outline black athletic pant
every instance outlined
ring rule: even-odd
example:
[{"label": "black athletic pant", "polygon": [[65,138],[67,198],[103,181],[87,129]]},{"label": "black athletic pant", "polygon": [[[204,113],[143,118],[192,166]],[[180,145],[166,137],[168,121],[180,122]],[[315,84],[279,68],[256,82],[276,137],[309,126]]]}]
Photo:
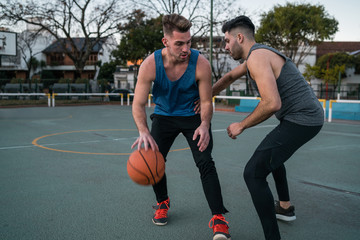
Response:
[{"label": "black athletic pant", "polygon": [[273,196],[266,180],[267,177],[272,171],[280,201],[290,201],[285,168],[283,163],[291,157],[295,151],[315,136],[320,130],[322,126],[303,126],[287,121],[282,121],[275,129],[270,132],[260,144],[244,169],[244,178],[251,195],[254,204],[262,225],[266,240],[277,240],[281,239],[275,213],[274,201]]},{"label": "black athletic pant", "polygon": [[[195,130],[201,125],[201,119],[199,114],[187,117],[177,116],[166,116],[153,114],[151,115],[152,123],[151,134],[158,146],[160,151],[166,160],[167,155],[176,137],[181,133],[184,135],[190,147],[195,163],[199,170],[202,184],[204,192],[210,208],[213,215],[225,213],[228,211],[224,208],[220,184],[214,162],[211,155],[213,144],[211,129],[209,129],[210,141],[208,146],[205,151],[200,152],[197,145],[199,137],[195,140],[192,140]],[[166,174],[158,184],[152,186],[156,195],[157,202],[162,202],[168,198]]]}]

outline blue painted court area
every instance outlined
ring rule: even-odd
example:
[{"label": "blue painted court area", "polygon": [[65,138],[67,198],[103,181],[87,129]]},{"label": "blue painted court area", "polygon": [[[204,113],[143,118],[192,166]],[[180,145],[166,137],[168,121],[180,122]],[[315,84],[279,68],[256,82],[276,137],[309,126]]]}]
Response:
[{"label": "blue painted court area", "polygon": [[[129,239],[164,240],[180,240],[187,239],[212,240],[212,231],[208,226],[211,215],[203,193],[198,173],[184,137],[179,135],[169,154],[166,168],[171,205],[168,225],[162,227],[156,226],[151,221],[155,199],[151,188],[137,185],[131,181],[126,172],[126,162],[131,151],[130,147],[138,135],[129,107],[116,105],[21,108],[0,109],[0,240],[72,240],[76,239],[97,240]],[[337,121],[326,123],[319,135],[298,151],[286,164],[292,203],[296,206],[297,220],[291,223],[279,222],[282,238],[288,240],[316,239],[321,240],[358,240],[360,235],[360,125],[358,121]],[[215,112],[212,122],[214,141],[213,155],[220,179],[225,204],[230,213],[226,215],[233,240],[255,240],[264,239],[260,224],[242,176],[245,165],[262,138],[279,122],[272,118],[253,128],[247,130],[234,141],[226,136],[226,128],[231,123],[243,119],[246,115],[236,112]],[[270,175],[268,180],[274,194],[276,189]],[[154,108],[147,108],[148,116]]]}]

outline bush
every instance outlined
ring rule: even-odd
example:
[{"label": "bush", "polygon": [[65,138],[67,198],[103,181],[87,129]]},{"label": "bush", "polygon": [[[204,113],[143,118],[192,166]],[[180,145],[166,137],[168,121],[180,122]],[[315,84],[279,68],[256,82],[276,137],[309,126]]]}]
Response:
[{"label": "bush", "polygon": [[72,79],[64,78],[60,78],[58,82],[59,83],[72,83],[73,80]]},{"label": "bush", "polygon": [[82,84],[83,83],[88,84],[89,80],[87,79],[81,78],[77,78],[75,82],[77,84]]},{"label": "bush", "polygon": [[16,84],[20,83],[24,83],[25,82],[24,79],[20,78],[12,78],[10,82],[11,83]]}]

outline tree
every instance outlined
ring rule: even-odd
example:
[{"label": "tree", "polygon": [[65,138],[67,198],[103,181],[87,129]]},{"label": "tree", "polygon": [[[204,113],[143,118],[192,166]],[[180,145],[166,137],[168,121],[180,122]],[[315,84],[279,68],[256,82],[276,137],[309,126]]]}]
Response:
[{"label": "tree", "polygon": [[162,15],[156,18],[150,19],[146,19],[146,16],[144,12],[140,10],[134,10],[132,14],[128,18],[128,22],[119,26],[120,31],[121,29],[122,36],[121,41],[117,49],[112,52],[112,55],[119,61],[124,61],[128,60],[133,62],[136,64],[157,49],[164,47],[161,40],[163,36],[162,29]]},{"label": "tree", "polygon": [[[155,17],[161,15],[176,13],[182,15],[191,21],[193,25],[192,30],[192,36],[209,36],[211,22],[210,19],[210,1],[196,0],[191,1],[187,0],[131,0],[139,9],[144,9],[149,16]],[[237,3],[232,0],[213,0],[213,12],[214,20],[213,18],[214,31],[219,31],[220,35],[220,30],[222,23],[230,18],[239,14],[239,3]]]},{"label": "tree", "polygon": [[22,57],[28,69],[27,78],[31,79],[33,75],[38,68],[39,67],[44,67],[45,63],[44,61],[39,61],[35,56],[41,53],[41,49],[35,49],[36,42],[46,38],[48,38],[38,31],[25,31],[20,34],[19,33],[18,49],[19,49],[21,53],[21,57]]},{"label": "tree", "polygon": [[337,52],[335,53],[329,53],[322,56],[317,60],[316,65],[320,67],[320,69],[326,69],[333,68],[336,66],[346,65],[344,66],[347,68],[349,68],[356,67],[356,63],[355,56],[350,55],[344,52]]},{"label": "tree", "polygon": [[273,9],[266,13],[261,14],[260,26],[257,30],[255,38],[257,42],[261,42],[277,49],[278,49],[293,60],[296,65],[298,66],[316,45],[327,39],[332,39],[334,35],[338,30],[338,21],[334,18],[329,16],[322,5],[298,4],[287,3],[285,6],[276,5]]},{"label": "tree", "polygon": [[306,64],[305,66],[305,70],[303,74],[304,78],[310,83],[312,79],[316,78],[320,79],[322,78],[321,71],[320,67],[316,65],[312,66],[310,64]]},{"label": "tree", "polygon": [[[127,18],[128,22],[118,26],[121,31],[122,35],[121,41],[116,50],[112,51],[112,56],[119,62],[123,62],[132,61],[135,66],[144,59],[150,54],[154,51],[163,47],[162,41],[161,40],[163,36],[162,29],[162,15],[158,16],[157,18],[147,19],[145,13],[141,10],[134,10],[132,14]],[[137,74],[138,67],[135,68],[136,71],[134,77],[135,84],[136,84]]]},{"label": "tree", "polygon": [[116,66],[118,65],[116,61],[110,61],[112,62],[105,63],[101,66],[98,77],[98,79],[113,79],[113,75],[116,70]]},{"label": "tree", "polygon": [[[233,61],[231,57],[225,52],[224,47],[224,42],[222,37],[218,36],[214,37],[213,41],[214,49],[213,53],[212,70],[213,77],[215,82],[219,80],[224,74],[232,69],[229,62]],[[192,45],[193,45],[195,49],[199,50],[207,59],[210,59],[210,54],[209,47],[210,43],[206,37],[194,37],[192,40]]]},{"label": "tree", "polygon": [[[92,0],[66,0],[42,1],[28,1],[24,2],[20,0],[8,0],[4,3],[0,2],[0,20],[10,25],[15,25],[19,23],[25,23],[32,24],[38,27],[40,31],[46,31],[58,40],[65,52],[74,63],[77,70],[80,74],[84,68],[91,52],[94,46],[105,39],[114,35],[119,31],[118,25],[124,17],[126,8],[122,4],[123,1],[117,0],[105,0],[100,2]],[[84,38],[84,45],[82,49],[78,49],[74,37],[80,37]]]},{"label": "tree", "polygon": [[346,77],[345,72],[345,68],[352,68],[352,67],[356,68],[356,57],[350,55],[346,53],[337,52],[339,53],[331,53],[323,55],[319,58],[314,66],[307,64],[306,69],[304,73],[304,77],[309,81],[313,78],[317,78],[325,81],[323,82],[332,84],[336,87],[341,77]]},{"label": "tree", "polygon": [[197,11],[200,7],[204,5],[200,0],[189,1],[187,0],[171,0],[167,1],[161,0],[135,0],[134,3],[136,3],[140,6],[149,10],[154,11],[159,15],[176,13],[182,15],[187,14],[190,21],[197,16],[196,9]]},{"label": "tree", "polygon": [[138,5],[142,9],[146,9],[155,16],[170,14],[176,13],[184,16],[188,18],[191,22],[195,22],[199,19],[203,19],[202,13],[199,14],[199,9],[203,9],[204,5],[203,1],[199,0],[190,1],[186,0],[172,0],[168,1],[160,0],[133,0],[134,3]]},{"label": "tree", "polygon": [[354,57],[355,70],[355,74],[360,74],[360,54],[356,55]]}]

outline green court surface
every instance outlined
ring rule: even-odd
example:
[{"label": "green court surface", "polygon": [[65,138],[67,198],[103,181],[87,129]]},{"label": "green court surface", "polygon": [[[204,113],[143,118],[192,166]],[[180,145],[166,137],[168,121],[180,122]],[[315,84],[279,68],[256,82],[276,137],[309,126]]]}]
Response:
[{"label": "green court surface", "polygon": [[[126,173],[126,162],[131,151],[130,147],[138,135],[131,113],[131,107],[115,105],[90,106],[15,108],[0,109],[0,240],[111,240],[115,239],[154,240],[182,240],[187,239],[212,240],[212,230],[207,226],[211,216],[201,185],[199,174],[183,136],[178,137],[169,154],[166,168],[171,205],[168,225],[160,227],[151,222],[155,198],[151,187],[141,186],[132,182]],[[282,239],[291,240],[355,240],[360,239],[360,122],[326,122],[320,134],[304,146],[286,163],[291,199],[296,208],[297,220],[291,223],[279,222]],[[264,239],[261,227],[242,175],[245,165],[262,138],[279,123],[276,119],[272,118],[255,127],[247,130],[234,141],[226,135],[226,127],[231,123],[243,119],[246,115],[240,113],[216,111],[212,121],[214,144],[213,155],[220,179],[225,205],[230,212],[226,216],[233,240],[255,240]],[[268,178],[271,189],[276,192],[271,174]],[[149,116],[154,108],[147,108]]]}]

